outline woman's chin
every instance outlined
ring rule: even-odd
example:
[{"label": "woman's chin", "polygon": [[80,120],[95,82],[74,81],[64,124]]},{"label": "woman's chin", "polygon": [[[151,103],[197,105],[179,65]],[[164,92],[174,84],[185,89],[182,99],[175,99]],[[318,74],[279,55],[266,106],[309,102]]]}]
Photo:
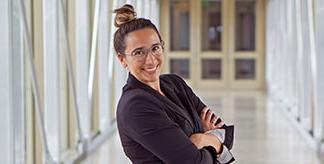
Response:
[{"label": "woman's chin", "polygon": [[144,78],[146,82],[152,83],[153,82],[157,82],[155,81],[159,80],[159,75],[158,74],[154,74],[156,75],[147,76]]},{"label": "woman's chin", "polygon": [[158,81],[159,79],[160,74],[158,70],[157,72],[156,72],[152,74],[142,74],[143,76],[142,77],[143,81],[147,82],[145,83],[150,83]]}]

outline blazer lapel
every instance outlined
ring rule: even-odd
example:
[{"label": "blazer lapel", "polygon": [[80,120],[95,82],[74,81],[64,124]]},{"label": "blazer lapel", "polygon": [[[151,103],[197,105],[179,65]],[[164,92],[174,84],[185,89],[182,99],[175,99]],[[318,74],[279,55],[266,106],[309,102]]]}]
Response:
[{"label": "blazer lapel", "polygon": [[[129,73],[129,78],[128,76],[127,84],[123,89],[124,93],[126,90],[133,89],[139,89],[139,88],[144,90],[151,94],[157,98],[165,104],[167,109],[172,110],[172,112],[177,114],[178,116],[182,117],[187,120],[190,124],[190,126],[194,129],[195,125],[192,120],[189,114],[188,113],[183,105],[182,106],[180,100],[175,94],[175,93],[174,89],[173,89],[168,86],[161,80],[160,81],[161,88],[162,88],[165,94],[167,94],[168,97],[163,96],[155,90],[149,86],[143,83],[136,79],[133,75]],[[172,99],[173,101],[169,100]],[[177,102],[179,103],[174,103]]]},{"label": "blazer lapel", "polygon": [[161,82],[161,89],[163,90],[167,97],[162,96],[165,100],[166,104],[170,107],[169,108],[173,110],[178,114],[182,116],[190,123],[193,128],[195,127],[193,122],[187,110],[183,105],[181,102],[181,101],[176,94],[176,91],[172,88],[167,85],[164,84],[162,80]]}]

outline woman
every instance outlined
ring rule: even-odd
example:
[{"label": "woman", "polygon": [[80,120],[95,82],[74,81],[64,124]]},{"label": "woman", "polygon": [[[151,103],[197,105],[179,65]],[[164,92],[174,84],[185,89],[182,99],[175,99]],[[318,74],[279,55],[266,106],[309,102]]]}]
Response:
[{"label": "woman", "polygon": [[[171,74],[160,75],[160,71],[163,63],[163,55],[164,43],[155,25],[149,20],[142,18],[136,18],[136,14],[132,5],[126,5],[116,10],[115,25],[119,29],[115,32],[114,39],[114,47],[118,58],[123,67],[129,71],[129,76],[126,84],[123,88],[123,92],[117,108],[117,122],[119,133],[124,151],[133,163],[138,164],[157,163],[180,164],[214,164],[223,161],[219,158],[225,158],[222,163],[229,163],[234,160],[230,153],[221,141],[222,134],[212,130],[225,127],[223,122],[210,111],[206,106],[192,91],[180,77]],[[219,123],[216,124],[217,119]]]}]

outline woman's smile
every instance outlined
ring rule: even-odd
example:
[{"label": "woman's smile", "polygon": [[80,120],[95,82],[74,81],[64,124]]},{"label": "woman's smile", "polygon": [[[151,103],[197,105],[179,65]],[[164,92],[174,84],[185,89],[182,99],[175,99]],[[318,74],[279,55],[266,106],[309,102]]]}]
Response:
[{"label": "woman's smile", "polygon": [[155,65],[157,66],[149,67],[144,67],[143,70],[148,73],[152,74],[156,72],[156,71],[159,67],[159,65]]}]

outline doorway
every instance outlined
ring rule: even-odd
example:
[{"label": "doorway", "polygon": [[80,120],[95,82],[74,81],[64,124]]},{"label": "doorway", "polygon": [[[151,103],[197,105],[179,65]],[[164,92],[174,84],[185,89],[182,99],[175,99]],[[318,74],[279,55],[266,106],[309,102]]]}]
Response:
[{"label": "doorway", "polygon": [[265,12],[264,8],[265,4],[264,0],[197,0],[193,1],[189,0],[170,0],[166,1],[161,1],[161,32],[166,43],[165,52],[165,63],[164,72],[177,74],[184,78],[189,84],[195,88],[220,89],[260,89],[264,88],[264,16]]}]

